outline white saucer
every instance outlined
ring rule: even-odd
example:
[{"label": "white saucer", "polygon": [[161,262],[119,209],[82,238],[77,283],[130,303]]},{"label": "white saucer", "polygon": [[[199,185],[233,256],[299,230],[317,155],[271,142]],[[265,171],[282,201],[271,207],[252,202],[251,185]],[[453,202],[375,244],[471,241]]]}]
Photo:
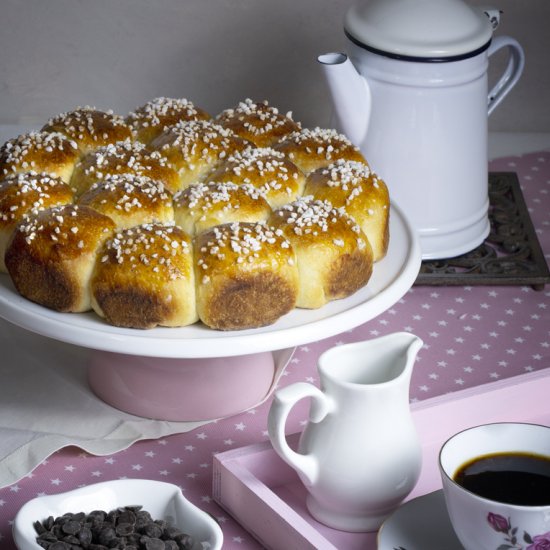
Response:
[{"label": "white saucer", "polygon": [[383,524],[379,531],[377,542],[379,550],[464,550],[456,536],[449,519],[442,489],[414,499],[400,506]]}]

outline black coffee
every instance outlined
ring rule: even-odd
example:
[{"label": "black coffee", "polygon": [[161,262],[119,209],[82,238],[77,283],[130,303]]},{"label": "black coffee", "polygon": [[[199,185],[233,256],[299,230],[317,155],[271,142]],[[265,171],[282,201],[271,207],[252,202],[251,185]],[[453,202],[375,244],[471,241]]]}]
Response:
[{"label": "black coffee", "polygon": [[478,457],[463,465],[455,474],[453,478],[457,483],[466,489],[482,497],[504,503],[535,506],[550,505],[550,457],[526,453],[500,453]]}]

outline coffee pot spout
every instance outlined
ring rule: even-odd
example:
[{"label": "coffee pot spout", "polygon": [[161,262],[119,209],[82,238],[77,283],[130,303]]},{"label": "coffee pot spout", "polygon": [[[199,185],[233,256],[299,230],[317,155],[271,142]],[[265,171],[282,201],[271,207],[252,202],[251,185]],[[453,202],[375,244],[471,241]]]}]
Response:
[{"label": "coffee pot spout", "polygon": [[317,57],[322,68],[332,99],[336,121],[335,126],[359,147],[364,140],[367,132],[371,107],[371,95],[367,81],[357,71],[347,55],[342,53],[328,53]]}]

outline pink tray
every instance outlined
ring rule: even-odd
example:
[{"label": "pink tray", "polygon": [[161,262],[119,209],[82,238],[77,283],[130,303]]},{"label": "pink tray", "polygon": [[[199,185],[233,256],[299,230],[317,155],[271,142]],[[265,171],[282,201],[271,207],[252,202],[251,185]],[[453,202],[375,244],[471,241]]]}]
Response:
[{"label": "pink tray", "polygon": [[[367,550],[376,548],[376,533],[352,534],[330,529],[311,518],[305,507],[305,491],[294,471],[276,455],[268,441],[218,454],[214,456],[213,489],[214,499],[225,509],[266,548],[325,549]],[[423,446],[423,464],[420,478],[408,500],[441,488],[437,463],[439,450],[444,441],[453,434],[468,427],[484,423],[508,421],[550,424],[550,368],[411,404],[413,415]],[[297,445],[299,433],[289,436],[290,445]]]}]

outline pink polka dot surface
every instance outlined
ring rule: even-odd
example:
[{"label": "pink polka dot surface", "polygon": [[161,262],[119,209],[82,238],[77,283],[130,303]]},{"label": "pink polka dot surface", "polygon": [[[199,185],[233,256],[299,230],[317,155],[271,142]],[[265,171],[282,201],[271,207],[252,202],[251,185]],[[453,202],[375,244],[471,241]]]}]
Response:
[{"label": "pink polka dot surface", "polygon": [[[425,341],[415,365],[410,388],[410,399],[414,402],[547,368],[550,362],[550,286],[538,291],[526,286],[415,286],[395,305],[374,319],[352,330],[327,339],[298,347],[279,382],[280,387],[300,380],[319,384],[316,368],[317,357],[328,348],[344,343],[358,341],[397,331],[410,331]],[[216,518],[223,529],[226,549],[260,549],[261,545],[212,499],[212,456],[216,453],[267,440],[266,420],[271,400],[247,412],[206,424],[188,432],[135,443],[125,450],[105,456],[93,456],[76,447],[68,447],[56,452],[19,481],[0,489],[0,549],[11,550],[15,548],[11,533],[11,525],[16,513],[24,503],[38,495],[56,493],[100,481],[125,478],[142,478],[166,481],[180,486],[186,498]],[[550,255],[550,151],[494,160],[490,165],[490,171],[516,172],[541,246],[547,260]],[[299,431],[307,418],[306,403],[296,408],[287,425],[287,433]],[[3,406],[0,402],[0,420]]]}]

